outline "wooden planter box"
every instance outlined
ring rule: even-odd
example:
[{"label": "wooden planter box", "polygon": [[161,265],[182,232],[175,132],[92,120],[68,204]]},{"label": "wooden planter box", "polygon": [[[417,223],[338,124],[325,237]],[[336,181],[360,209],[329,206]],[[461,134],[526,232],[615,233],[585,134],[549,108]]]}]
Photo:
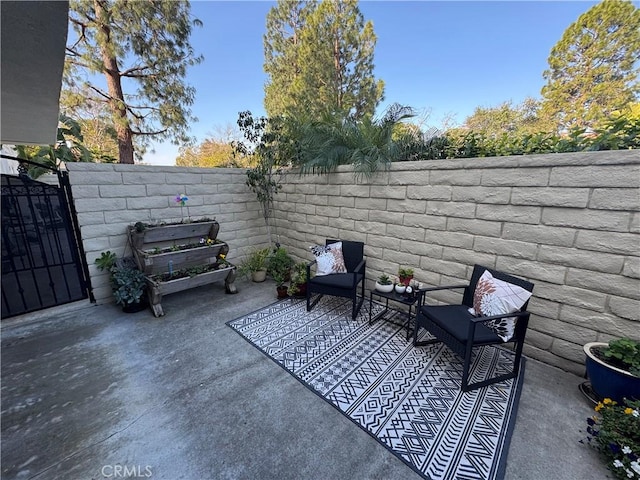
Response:
[{"label": "wooden planter box", "polygon": [[227,254],[229,249],[226,243],[220,243],[215,245],[198,247],[184,250],[173,251],[154,254],[146,252],[142,252],[136,257],[138,260],[138,268],[146,275],[152,275],[162,273],[174,272],[182,268],[191,267],[201,265],[207,265],[216,263],[219,254]]},{"label": "wooden planter box", "polygon": [[132,248],[139,250],[160,247],[170,246],[175,244],[196,243],[202,238],[215,240],[219,231],[219,225],[217,221],[212,221],[198,222],[170,225],[165,225],[149,227],[140,232],[136,231],[135,227],[130,227],[129,232]]},{"label": "wooden planter box", "polygon": [[[227,292],[236,293],[237,291],[233,283],[236,276],[234,265],[219,269],[197,274],[192,276],[163,281],[154,280],[152,276],[170,273],[176,274],[182,269],[199,266],[213,265],[218,263],[218,257],[222,254],[226,256],[229,249],[227,244],[217,239],[219,224],[215,221],[208,221],[148,227],[138,232],[135,227],[130,227],[128,233],[137,267],[146,275],[150,305],[156,317],[164,315],[161,303],[163,295],[174,293],[218,281],[224,280]],[[177,249],[155,253],[153,251],[164,250],[168,248]],[[215,242],[211,245],[206,245],[207,240]]]},{"label": "wooden planter box", "polygon": [[163,295],[170,294],[193,288],[199,287],[210,283],[224,280],[226,289],[230,293],[236,293],[236,289],[234,283],[236,276],[235,266],[231,266],[218,270],[203,273],[190,277],[185,277],[173,280],[165,281],[157,281],[147,276],[147,283],[149,295],[150,305],[156,318],[164,315],[161,303]]}]

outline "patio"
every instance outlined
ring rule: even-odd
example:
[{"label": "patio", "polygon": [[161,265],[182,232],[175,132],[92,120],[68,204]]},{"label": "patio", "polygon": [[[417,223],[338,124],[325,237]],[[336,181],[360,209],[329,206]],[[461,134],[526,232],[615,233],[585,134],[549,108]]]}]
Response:
[{"label": "patio", "polygon": [[[165,297],[165,316],[156,320],[149,311],[128,315],[113,305],[74,304],[2,321],[2,478],[114,478],[116,465],[136,470],[137,476],[164,479],[226,478],[417,479],[421,478],[386,449],[225,325],[227,321],[275,302],[275,287],[271,281],[256,284],[238,280],[239,295],[225,295],[222,288],[208,286]],[[576,388],[582,378],[528,358],[525,368],[524,385],[507,462],[506,479],[543,479],[606,478],[607,472],[595,452],[578,443],[592,409]]]}]

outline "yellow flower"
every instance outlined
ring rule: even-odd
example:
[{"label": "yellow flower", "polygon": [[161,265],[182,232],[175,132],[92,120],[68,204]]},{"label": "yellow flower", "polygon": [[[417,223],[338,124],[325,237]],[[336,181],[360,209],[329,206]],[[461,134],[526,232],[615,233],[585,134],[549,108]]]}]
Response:
[{"label": "yellow flower", "polygon": [[209,238],[209,239],[206,240],[207,245],[211,245],[215,242],[213,240]]},{"label": "yellow flower", "polygon": [[605,398],[603,401],[603,402],[605,405],[610,404],[616,403],[614,402],[609,398]]},{"label": "yellow flower", "polygon": [[224,260],[226,257],[226,255],[224,254],[220,254],[219,257],[220,259]]},{"label": "yellow flower", "polygon": [[596,412],[599,412],[604,406],[602,402],[599,402],[594,409],[595,409]]},{"label": "yellow flower", "polygon": [[625,407],[624,413],[628,415],[633,414],[634,410],[631,408],[627,407],[626,409]]}]

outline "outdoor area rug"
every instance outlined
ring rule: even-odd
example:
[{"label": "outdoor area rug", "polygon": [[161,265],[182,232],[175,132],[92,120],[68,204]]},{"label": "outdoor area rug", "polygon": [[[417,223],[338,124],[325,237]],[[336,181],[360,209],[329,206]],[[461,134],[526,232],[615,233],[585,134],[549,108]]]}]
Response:
[{"label": "outdoor area rug", "polygon": [[[365,301],[356,320],[351,320],[351,305],[348,300],[324,296],[311,312],[306,312],[306,300],[292,299],[283,300],[227,324],[305,385],[335,407],[423,477],[433,480],[448,479],[502,479],[521,386],[523,369],[518,379],[499,383],[465,393],[460,390],[462,361],[441,343],[414,348],[411,340],[407,341],[405,328],[380,319],[369,325],[369,302]],[[512,353],[506,350],[492,347],[479,348],[472,369],[472,380],[476,381],[508,370]],[[383,306],[373,303],[374,316],[383,310]]]}]

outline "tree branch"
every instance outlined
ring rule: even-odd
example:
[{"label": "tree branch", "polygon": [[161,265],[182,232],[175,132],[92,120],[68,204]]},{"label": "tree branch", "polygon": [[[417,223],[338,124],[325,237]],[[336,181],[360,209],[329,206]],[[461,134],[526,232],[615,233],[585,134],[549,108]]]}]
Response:
[{"label": "tree branch", "polygon": [[145,136],[156,135],[168,132],[168,128],[164,128],[166,129],[150,132],[144,132],[131,129],[132,134]]}]

